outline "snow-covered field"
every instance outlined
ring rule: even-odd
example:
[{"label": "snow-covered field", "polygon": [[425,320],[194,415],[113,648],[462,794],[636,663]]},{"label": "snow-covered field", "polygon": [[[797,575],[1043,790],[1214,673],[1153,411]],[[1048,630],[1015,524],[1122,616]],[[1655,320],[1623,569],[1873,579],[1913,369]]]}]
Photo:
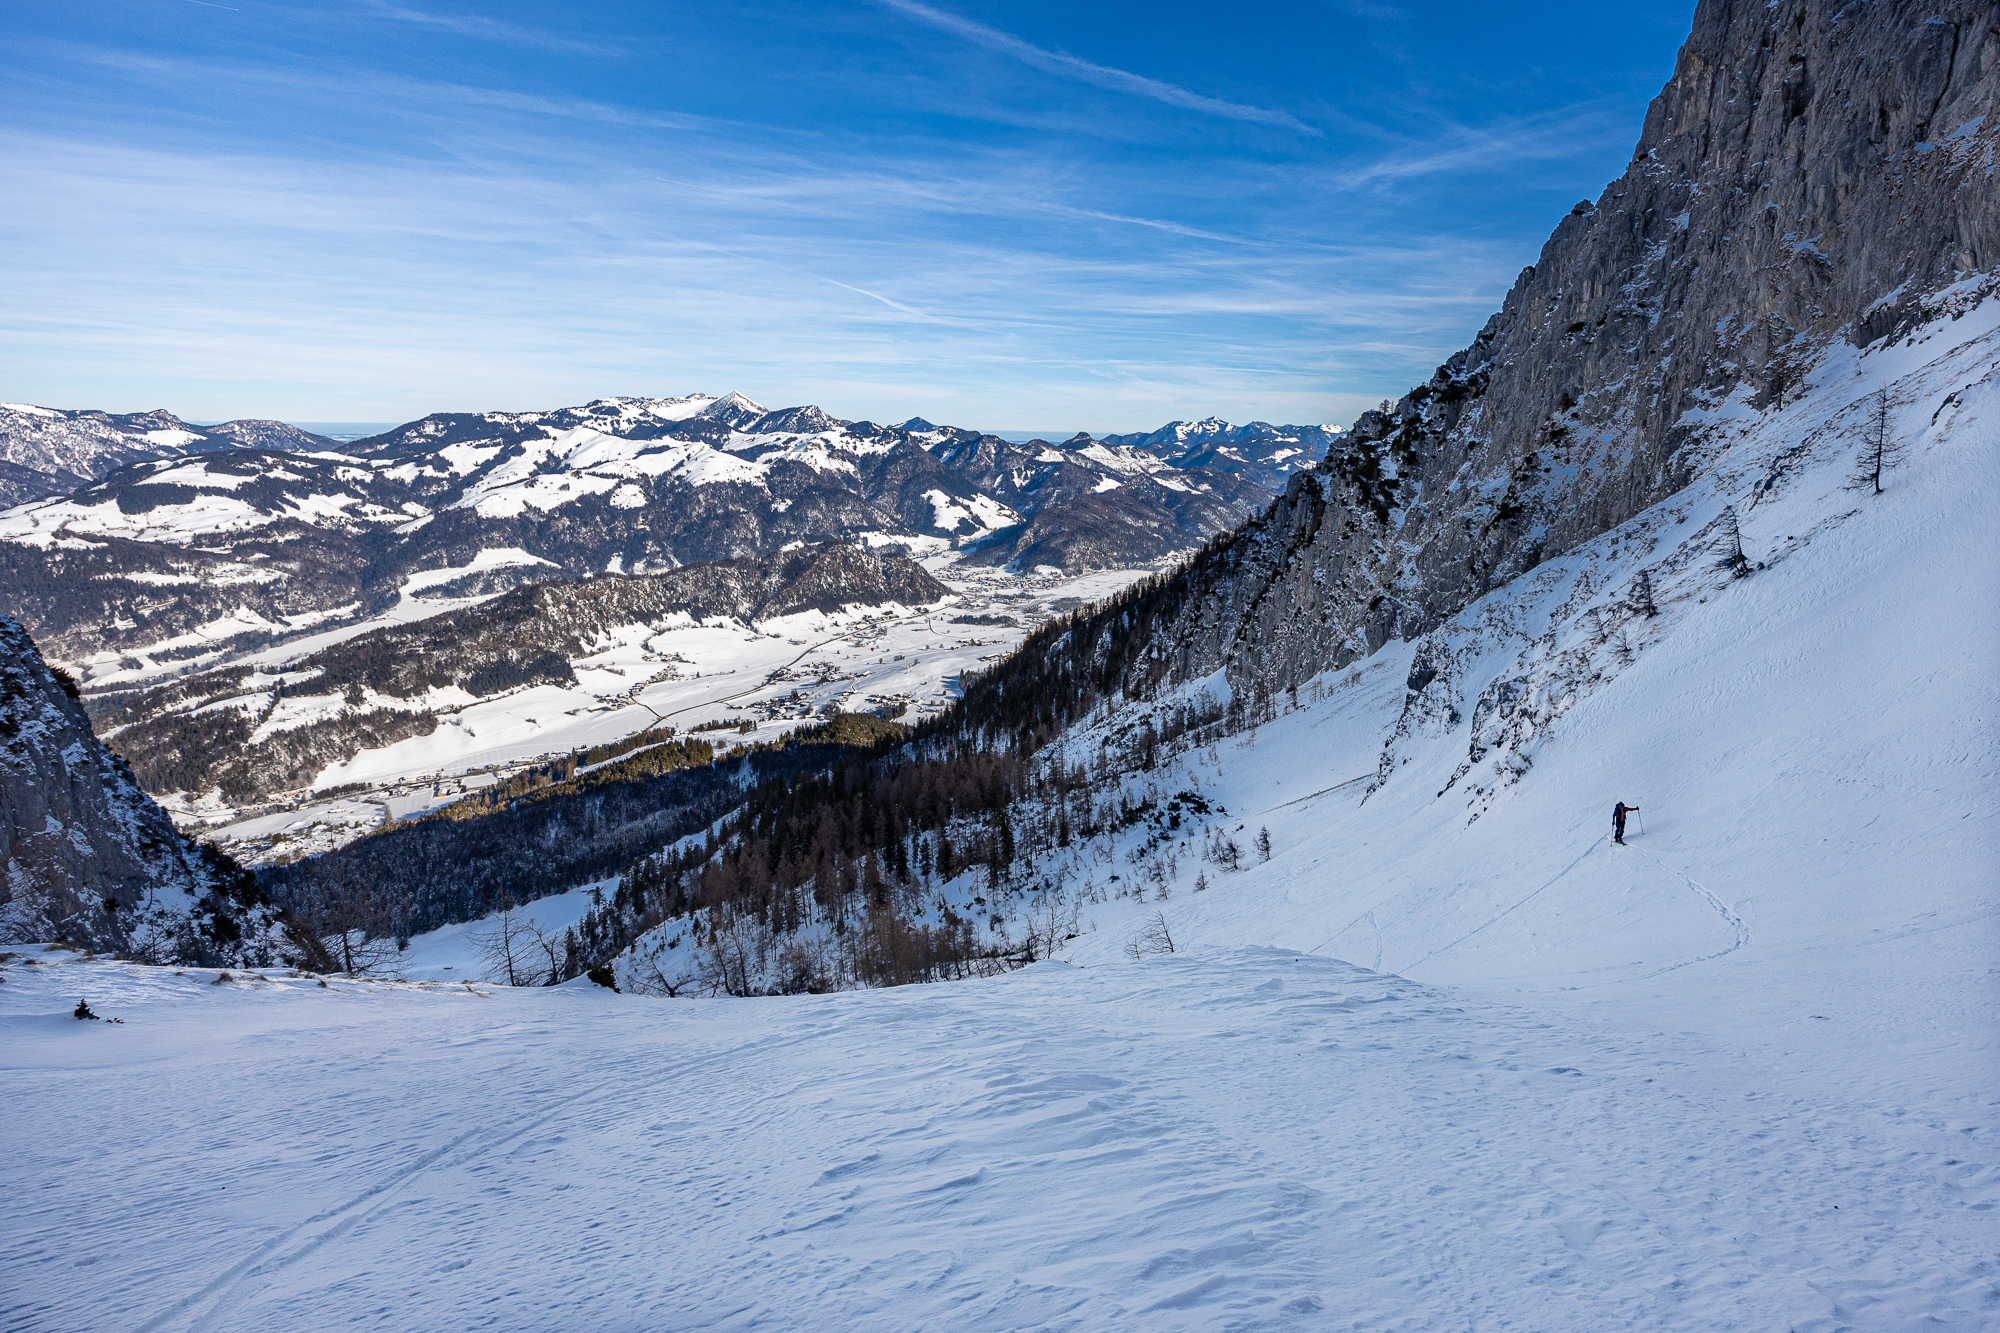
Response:
[{"label": "snow-covered field", "polygon": [[[487,922],[455,923],[412,938],[406,946],[375,970],[398,979],[415,982],[492,981],[504,979],[481,944]],[[524,926],[557,938],[581,920],[596,900],[589,887],[540,898],[515,910],[513,917]],[[596,888],[605,889],[615,887],[615,879]]]},{"label": "snow-covered field", "polygon": [[[1,992],[12,1185],[0,1207],[5,1325],[23,1329],[1355,1328],[1703,1329],[1989,1327],[1995,1299],[1991,1117],[1874,1097],[1901,1081],[1892,1067],[1867,1088],[1778,1076],[1745,1044],[1649,1023],[1409,981],[1307,953],[1235,947],[1081,968],[1054,961],[993,981],[778,1001],[659,1002],[574,983],[557,991],[184,976],[106,964],[9,965]],[[67,1018],[77,991],[120,1026]]]}]

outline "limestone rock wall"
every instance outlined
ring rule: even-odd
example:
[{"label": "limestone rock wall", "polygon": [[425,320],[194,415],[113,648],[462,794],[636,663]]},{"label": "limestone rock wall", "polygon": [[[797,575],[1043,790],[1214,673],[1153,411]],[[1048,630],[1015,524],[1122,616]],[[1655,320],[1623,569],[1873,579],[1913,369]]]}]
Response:
[{"label": "limestone rock wall", "polygon": [[1797,387],[1831,339],[1867,344],[1917,324],[1938,292],[2000,279],[2000,8],[1973,0],[1883,0],[1841,7],[1804,0],[1702,0],[1671,79],[1653,103],[1626,173],[1565,217],[1475,340],[1387,412],[1366,413],[1315,471],[1299,474],[1267,512],[1189,571],[1196,589],[1174,637],[1182,679],[1226,667],[1238,688],[1275,690],[1373,651],[1390,638],[1418,636],[1479,596],[1684,487],[1703,465],[1702,412],[1746,386],[1766,405]]}]

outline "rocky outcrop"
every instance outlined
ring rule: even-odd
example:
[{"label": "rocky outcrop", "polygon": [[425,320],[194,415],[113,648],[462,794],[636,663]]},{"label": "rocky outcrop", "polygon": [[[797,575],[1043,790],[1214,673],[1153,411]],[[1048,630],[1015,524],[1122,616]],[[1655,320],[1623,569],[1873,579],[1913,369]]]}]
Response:
[{"label": "rocky outcrop", "polygon": [[0,941],[62,941],[151,961],[234,966],[262,966],[319,961],[317,946],[296,937],[242,869],[212,848],[188,843],[161,809],[138,788],[129,768],[98,741],[68,679],[52,673],[19,623],[0,617],[0,850],[4,850],[5,875],[0,884]]},{"label": "rocky outcrop", "polygon": [[1186,680],[1223,667],[1238,687],[1272,691],[1429,629],[1483,594],[1679,490],[1704,466],[1707,415],[1733,393],[1769,406],[1812,377],[1820,350],[1837,338],[1863,344],[1891,337],[1994,284],[2000,264],[2000,17],[1989,3],[1888,1],[1837,8],[1803,1],[1703,0],[1671,80],[1652,104],[1629,168],[1597,198],[1574,207],[1474,341],[1388,411],[1364,414],[1317,470],[1295,477],[1267,513],[1197,561],[1177,594],[1184,599],[1171,635],[1172,674]]}]

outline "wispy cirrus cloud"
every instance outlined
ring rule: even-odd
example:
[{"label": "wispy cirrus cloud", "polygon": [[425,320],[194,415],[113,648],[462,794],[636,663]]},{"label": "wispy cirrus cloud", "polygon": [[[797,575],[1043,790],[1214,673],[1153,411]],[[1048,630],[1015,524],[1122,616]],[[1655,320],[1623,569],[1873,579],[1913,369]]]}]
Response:
[{"label": "wispy cirrus cloud", "polygon": [[623,49],[615,45],[569,38],[543,29],[478,15],[461,15],[438,13],[379,0],[365,0],[364,11],[377,17],[422,25],[480,39],[555,51],[602,55],[623,55]]},{"label": "wispy cirrus cloud", "polygon": [[[1142,429],[1179,415],[1334,421],[1419,379],[1477,328],[1559,211],[1626,161],[1614,86],[1566,76],[1522,100],[1487,31],[1462,37],[1456,65],[1428,37],[1405,64],[1329,60],[1354,31],[1297,14],[1245,15],[1226,31],[1191,22],[1175,47],[1138,6],[1075,15],[1063,40],[1126,67],[1095,63],[936,7],[967,0],[886,0],[862,10],[771,0],[749,7],[608,0],[588,25],[544,0],[487,20],[470,0],[277,0],[224,23],[159,22],[113,38],[53,7],[0,36],[0,303],[0,396],[67,406],[171,406],[190,416],[384,420],[444,408],[548,406],[618,392],[744,391],[777,404],[818,401],[840,415],[1009,428]],[[1194,51],[1219,98],[1130,72]],[[908,59],[913,34],[936,59]]]},{"label": "wispy cirrus cloud", "polygon": [[1179,86],[1041,47],[1014,35],[913,0],[879,0],[884,5],[935,28],[953,34],[1047,72],[1181,108],[1240,121],[1264,124],[1318,137],[1324,132],[1285,112],[1206,96]]},{"label": "wispy cirrus cloud", "polygon": [[[1134,243],[1115,229],[1151,220],[1113,214],[1093,245],[1074,225],[1095,212],[1064,200],[1031,153],[991,154],[940,175],[935,162],[790,155],[687,157],[675,182],[621,162],[619,149],[563,137],[535,147],[509,124],[507,159],[462,138],[446,163],[425,156],[336,167],[310,160],[165,151],[0,135],[0,183],[32,205],[0,225],[0,243],[25,262],[0,284],[7,392],[72,406],[110,397],[90,386],[90,367],[120,365],[118,402],[168,403],[194,414],[385,420],[442,408],[583,401],[602,392],[740,388],[782,402],[821,400],[842,416],[920,415],[991,428],[1138,429],[1191,413],[1334,421],[1355,405],[1323,386],[1335,347],[1342,375],[1400,385],[1403,371],[1478,316],[1513,258],[1402,237],[1395,249],[1298,247],[1251,238],[1220,247],[1208,236],[1141,225],[1165,243]],[[112,205],[135,192],[162,202],[142,217]],[[1430,275],[1384,293],[1382,273]]]},{"label": "wispy cirrus cloud", "polygon": [[1630,128],[1601,103],[1585,103],[1527,117],[1505,119],[1486,124],[1449,123],[1436,134],[1342,168],[1335,173],[1336,184],[1347,188],[1404,181],[1448,172],[1509,170],[1527,162],[1572,158],[1583,145],[1621,145],[1630,139]]}]

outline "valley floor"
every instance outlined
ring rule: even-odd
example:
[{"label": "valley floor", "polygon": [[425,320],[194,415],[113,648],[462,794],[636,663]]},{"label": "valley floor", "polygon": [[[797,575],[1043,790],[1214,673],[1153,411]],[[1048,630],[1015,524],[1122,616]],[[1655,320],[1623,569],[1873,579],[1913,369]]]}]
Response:
[{"label": "valley floor", "polygon": [[[1098,601],[1155,571],[1150,566],[1066,576],[1049,570],[1021,572],[964,564],[954,551],[923,562],[953,592],[953,600],[934,607],[856,607],[835,616],[812,611],[748,626],[733,620],[626,626],[590,655],[575,660],[576,685],[534,685],[434,709],[442,722],[434,731],[354,755],[321,771],[311,788],[268,802],[235,807],[218,792],[168,795],[163,802],[183,827],[221,845],[246,864],[326,852],[390,821],[418,815],[529,767],[663,725],[694,732],[718,746],[771,742],[834,711],[907,711],[909,722],[935,715],[957,695],[960,677],[1003,657],[1044,621]],[[395,611],[374,620],[246,656],[244,663],[267,666],[297,663],[306,653],[378,628],[419,618],[408,595]],[[303,706],[293,723],[339,712],[341,699],[330,695]],[[427,616],[491,598],[460,598],[419,610]],[[452,569],[414,576],[410,590],[418,591]],[[376,695],[370,705],[405,708],[408,702]],[[739,738],[739,723],[757,728]]]},{"label": "valley floor", "polygon": [[[0,1323],[11,1329],[932,1329],[936,1328],[1807,1329],[1989,1326],[2000,1301],[1990,1126],[1782,1080],[1734,1046],[1406,980],[1308,954],[1239,947],[1081,968],[1055,962],[996,980],[819,997],[663,1003],[577,983],[552,992],[185,974],[35,951],[9,961],[0,990],[10,1187],[0,1199]],[[69,1018],[77,994],[117,1025]]]}]

